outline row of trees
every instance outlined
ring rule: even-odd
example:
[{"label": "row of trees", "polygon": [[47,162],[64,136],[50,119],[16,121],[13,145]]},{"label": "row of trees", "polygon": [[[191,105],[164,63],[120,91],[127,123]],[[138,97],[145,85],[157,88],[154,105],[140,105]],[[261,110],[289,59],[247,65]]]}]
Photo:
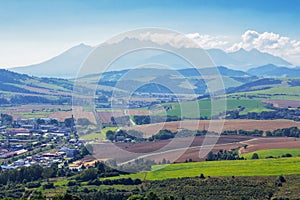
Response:
[{"label": "row of trees", "polygon": [[[53,104],[58,105],[71,104],[71,98],[69,97],[59,97],[56,99],[52,99],[44,97],[38,96],[27,96],[19,95],[15,95],[9,99],[10,100],[1,98],[3,99],[0,101],[4,104],[22,104],[20,105],[29,104],[37,104],[35,103],[44,104]],[[20,91],[23,92],[24,94],[24,91]]]},{"label": "row of trees", "polygon": [[276,129],[278,130],[271,131],[267,131],[266,134],[267,136],[282,137],[295,137],[299,138],[300,136],[300,129],[297,127],[289,127],[291,128]]},{"label": "row of trees", "polygon": [[265,106],[269,109],[271,109],[274,111],[263,111],[259,113],[257,112],[249,112],[246,114],[242,114],[241,116],[240,112],[244,110],[242,109],[241,109],[229,111],[225,114],[227,114],[227,119],[248,119],[263,120],[282,119],[288,119],[296,121],[300,121],[300,118],[298,117],[300,114],[300,109],[299,109],[277,108],[269,104]]},{"label": "row of trees", "polygon": [[77,175],[75,179],[81,182],[94,180],[99,178],[106,177],[117,176],[121,174],[126,174],[126,173],[110,167],[109,166],[102,162],[96,162],[94,168],[90,168],[86,169]]},{"label": "row of trees", "polygon": [[206,161],[210,161],[223,160],[244,160],[244,158],[243,157],[239,157],[238,151],[236,150],[226,151],[228,150],[220,150],[216,153],[214,153],[211,151],[209,152],[207,156]]},{"label": "row of trees", "polygon": [[175,121],[180,121],[181,119],[180,117],[174,116],[169,116],[169,115],[165,117],[163,116],[153,116],[145,115],[142,115],[138,116],[133,116],[133,118],[134,122],[138,125],[154,123],[166,122]]}]

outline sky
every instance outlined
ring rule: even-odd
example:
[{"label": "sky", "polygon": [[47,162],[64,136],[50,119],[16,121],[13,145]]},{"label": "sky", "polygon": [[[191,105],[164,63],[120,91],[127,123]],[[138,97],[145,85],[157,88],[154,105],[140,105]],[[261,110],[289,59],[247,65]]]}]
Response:
[{"label": "sky", "polygon": [[83,0],[0,0],[0,68],[6,68],[30,65],[44,61],[78,44],[83,43],[94,46],[122,32],[145,27],[156,27],[170,29],[183,33],[199,42],[205,48],[220,48],[226,51],[233,51],[243,48],[247,49],[256,48],[261,51],[282,57],[296,65],[300,65],[300,1],[294,0],[193,0],[186,1],[166,0]]}]

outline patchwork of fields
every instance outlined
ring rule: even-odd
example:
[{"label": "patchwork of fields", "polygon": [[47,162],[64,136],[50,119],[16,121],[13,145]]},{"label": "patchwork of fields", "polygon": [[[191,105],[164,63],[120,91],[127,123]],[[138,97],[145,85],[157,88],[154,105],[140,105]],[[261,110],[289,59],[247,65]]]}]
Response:
[{"label": "patchwork of fields", "polygon": [[143,172],[135,174],[121,176],[119,177],[114,177],[114,179],[127,177],[144,179],[149,180],[160,180],[172,178],[191,177],[198,176],[202,173],[206,176],[270,176],[274,176],[294,174],[299,174],[300,172],[299,165],[300,167],[300,158],[298,157],[296,158],[267,159],[251,160],[245,160],[223,161],[197,162],[186,163],[182,163],[166,165],[157,165],[153,166],[151,172]]}]

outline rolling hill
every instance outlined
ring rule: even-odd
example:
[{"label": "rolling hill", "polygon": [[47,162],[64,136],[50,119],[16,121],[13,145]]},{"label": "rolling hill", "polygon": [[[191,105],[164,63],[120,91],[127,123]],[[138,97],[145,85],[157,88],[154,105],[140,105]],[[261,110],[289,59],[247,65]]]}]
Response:
[{"label": "rolling hill", "polygon": [[8,104],[17,104],[40,103],[48,103],[59,104],[63,103],[70,102],[71,93],[73,86],[72,82],[64,79],[50,78],[40,78],[27,75],[17,73],[2,69],[0,69],[0,99],[1,105]]},{"label": "rolling hill", "polygon": [[267,64],[269,65],[265,65],[254,68],[252,68],[247,71],[248,73],[256,76],[275,77],[300,77],[300,68],[298,67],[294,68],[282,67],[277,66],[273,64]]}]

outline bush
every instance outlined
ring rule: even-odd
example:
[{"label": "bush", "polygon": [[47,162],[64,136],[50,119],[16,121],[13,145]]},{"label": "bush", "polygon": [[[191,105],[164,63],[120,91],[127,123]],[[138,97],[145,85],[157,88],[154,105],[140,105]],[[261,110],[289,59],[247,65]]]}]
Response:
[{"label": "bush", "polygon": [[40,182],[30,182],[26,184],[27,188],[37,188],[41,186]]},{"label": "bush", "polygon": [[205,179],[205,177],[203,173],[201,173],[200,176],[201,179]]},{"label": "bush", "polygon": [[288,153],[287,153],[283,155],[281,156],[283,157],[292,157],[292,155]]},{"label": "bush", "polygon": [[74,181],[69,181],[67,185],[70,186],[75,186],[76,184],[76,182]]},{"label": "bush", "polygon": [[48,183],[50,182],[47,183],[43,185],[43,189],[50,189],[55,188],[53,183]]},{"label": "bush", "polygon": [[254,153],[251,158],[252,159],[259,159],[259,157],[257,153]]}]

